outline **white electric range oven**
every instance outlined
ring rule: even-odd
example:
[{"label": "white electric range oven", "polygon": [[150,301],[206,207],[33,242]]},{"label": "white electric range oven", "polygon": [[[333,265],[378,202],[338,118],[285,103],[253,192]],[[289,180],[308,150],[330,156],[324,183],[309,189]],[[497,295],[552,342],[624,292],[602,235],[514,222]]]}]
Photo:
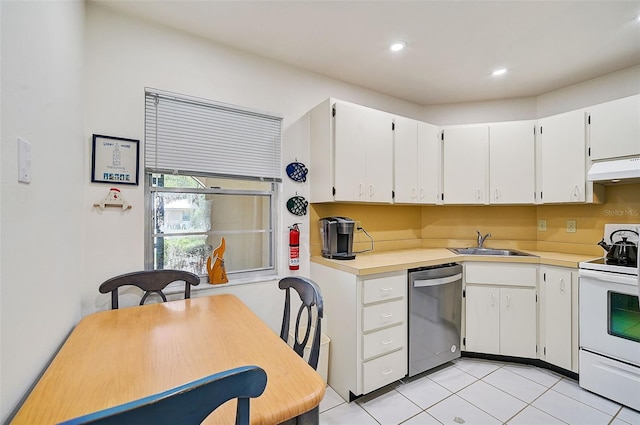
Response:
[{"label": "white electric range oven", "polygon": [[640,322],[638,264],[629,265],[609,264],[604,258],[579,263],[579,383],[581,387],[640,411]]}]

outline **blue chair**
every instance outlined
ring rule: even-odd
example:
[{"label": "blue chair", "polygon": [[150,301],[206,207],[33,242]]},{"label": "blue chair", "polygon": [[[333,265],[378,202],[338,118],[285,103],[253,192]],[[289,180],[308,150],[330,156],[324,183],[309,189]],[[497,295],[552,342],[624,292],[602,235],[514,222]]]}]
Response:
[{"label": "blue chair", "polygon": [[250,425],[250,412],[249,399],[260,396],[266,387],[267,379],[266,371],[257,366],[243,366],[206,377],[164,392],[63,422],[58,425],[82,425],[86,424],[105,425],[193,425],[200,424],[218,407],[229,400],[237,398],[236,425]]},{"label": "blue chair", "polygon": [[[323,316],[323,302],[319,288],[316,283],[309,279],[302,277],[287,277],[279,280],[279,288],[285,291],[285,302],[282,326],[280,336],[285,342],[288,342],[290,321],[291,298],[290,289],[294,289],[298,294],[302,303],[298,311],[296,321],[295,328],[293,333],[294,337],[293,349],[299,356],[303,357],[305,348],[311,335],[312,327],[313,306],[316,306],[315,323],[313,327],[312,345],[310,351],[308,363],[312,368],[317,369],[320,348],[321,336],[321,320]],[[299,333],[301,316],[306,309],[307,317],[306,331],[303,339],[299,342]]]},{"label": "blue chair", "polygon": [[109,279],[102,283],[99,288],[99,292],[105,294],[111,291],[111,299],[112,309],[118,309],[118,288],[127,285],[136,286],[145,292],[140,302],[140,306],[144,304],[148,296],[152,293],[158,294],[165,303],[168,300],[162,290],[172,282],[181,281],[185,281],[185,299],[190,299],[190,286],[197,286],[200,282],[200,277],[190,272],[178,270],[164,269],[166,270],[152,270],[138,271],[117,276]]}]

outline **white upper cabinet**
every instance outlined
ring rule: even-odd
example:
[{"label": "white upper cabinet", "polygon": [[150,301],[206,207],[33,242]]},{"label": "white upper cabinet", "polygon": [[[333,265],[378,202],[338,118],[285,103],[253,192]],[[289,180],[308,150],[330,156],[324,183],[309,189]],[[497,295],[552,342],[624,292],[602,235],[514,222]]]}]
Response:
[{"label": "white upper cabinet", "polygon": [[590,158],[595,161],[606,159],[640,155],[640,94],[597,105],[587,108],[589,118]]},{"label": "white upper cabinet", "polygon": [[439,145],[439,130],[436,126],[403,117],[395,117],[394,140],[394,199],[396,203],[437,204],[440,192],[439,183],[439,178],[441,166]]},{"label": "white upper cabinet", "polygon": [[310,133],[311,137],[310,156],[310,202],[345,201],[392,203],[393,161],[393,143],[392,116],[384,112],[333,99],[329,99],[310,111]]},{"label": "white upper cabinet", "polygon": [[448,127],[443,130],[442,148],[443,152],[443,204],[487,204],[489,200],[487,194],[488,189],[489,143],[489,125],[481,125],[480,126]]},{"label": "white upper cabinet", "polygon": [[342,201],[392,202],[392,166],[393,142],[392,117],[385,112],[353,105],[336,103],[334,107],[335,141],[335,200]]},{"label": "white upper cabinet", "polygon": [[491,124],[489,131],[489,160],[490,166],[489,181],[490,185],[489,200],[490,204],[533,204],[535,193],[535,121],[519,121],[506,123]]},{"label": "white upper cabinet", "polygon": [[544,203],[556,203],[583,202],[587,200],[586,192],[587,188],[586,177],[586,127],[585,113],[582,109],[544,118],[538,121],[538,136],[539,174],[538,201]]}]

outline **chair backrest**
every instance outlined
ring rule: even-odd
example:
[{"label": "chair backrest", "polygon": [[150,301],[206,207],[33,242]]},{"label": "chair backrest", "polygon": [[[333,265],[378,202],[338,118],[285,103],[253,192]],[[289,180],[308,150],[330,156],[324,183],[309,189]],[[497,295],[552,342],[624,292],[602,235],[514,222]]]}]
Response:
[{"label": "chair backrest", "polygon": [[[295,328],[293,334],[293,348],[296,353],[302,357],[312,330],[313,305],[316,311],[313,337],[308,362],[311,367],[317,369],[320,348],[321,334],[321,319],[323,316],[323,302],[319,288],[316,283],[307,278],[301,277],[287,277],[280,280],[279,284],[279,288],[285,290],[285,302],[283,319],[280,337],[286,342],[288,341],[291,316],[291,298],[290,291],[292,287],[298,294],[302,303],[297,313]],[[302,341],[299,340],[300,320],[305,309],[307,314],[306,332]]]},{"label": "chair backrest", "polygon": [[102,283],[99,288],[99,293],[106,293],[111,292],[111,299],[112,309],[118,309],[118,288],[122,286],[131,285],[136,286],[145,292],[139,304],[143,305],[150,293],[157,293],[165,303],[167,301],[166,297],[162,290],[169,284],[176,281],[185,281],[185,298],[190,298],[190,286],[197,286],[200,282],[200,277],[187,271],[175,270],[150,270],[148,271],[138,271],[117,276],[109,279]]},{"label": "chair backrest", "polygon": [[206,377],[164,392],[63,422],[58,425],[83,425],[87,424],[102,425],[139,425],[143,424],[166,425],[193,425],[200,424],[218,407],[229,400],[237,398],[236,425],[249,425],[250,413],[249,399],[260,396],[266,387],[267,379],[266,371],[257,366],[243,366]]}]

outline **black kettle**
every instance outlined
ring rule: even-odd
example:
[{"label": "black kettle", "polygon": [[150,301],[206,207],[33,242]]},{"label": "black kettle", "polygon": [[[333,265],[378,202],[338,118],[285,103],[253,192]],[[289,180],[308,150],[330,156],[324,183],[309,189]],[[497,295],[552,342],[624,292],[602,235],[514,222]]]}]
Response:
[{"label": "black kettle", "polygon": [[632,233],[638,236],[637,231],[623,229],[619,229],[611,233],[609,238],[610,238],[612,245],[607,244],[604,239],[604,238],[597,244],[607,251],[606,260],[607,264],[624,265],[635,266],[637,263],[637,244],[627,240],[629,236],[621,236],[619,241],[614,242],[614,235],[618,233],[625,234]]}]

